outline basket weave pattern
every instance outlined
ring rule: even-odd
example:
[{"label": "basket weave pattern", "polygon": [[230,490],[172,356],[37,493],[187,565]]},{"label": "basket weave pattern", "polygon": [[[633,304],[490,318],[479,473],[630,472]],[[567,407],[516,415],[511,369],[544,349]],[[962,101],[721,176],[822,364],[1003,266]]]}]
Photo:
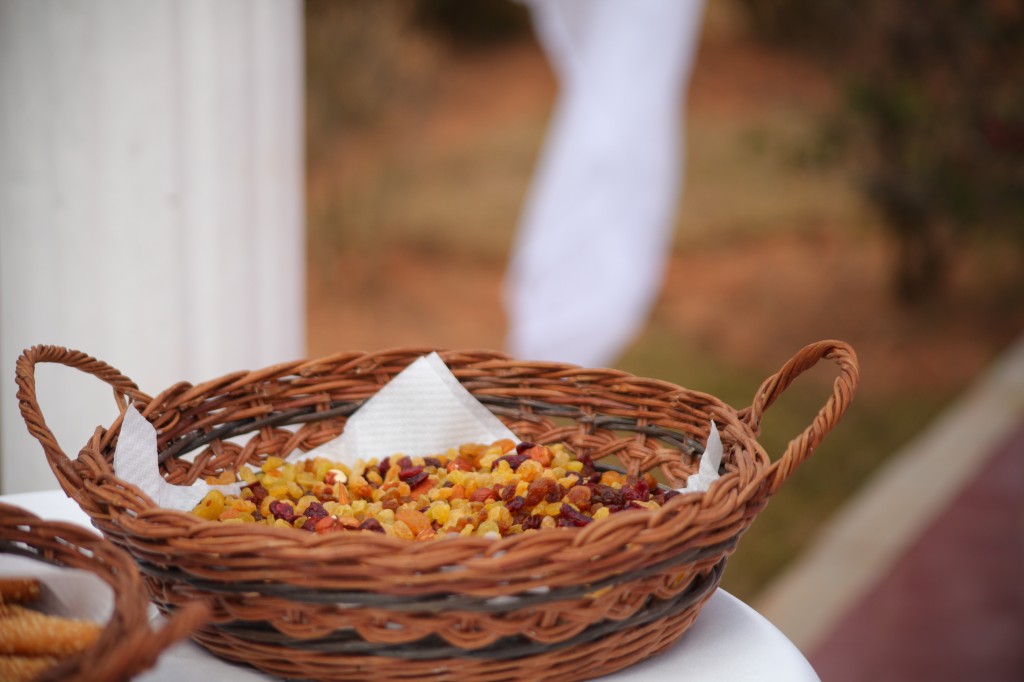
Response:
[{"label": "basket weave pattern", "polygon": [[[565,442],[577,452],[634,474],[658,470],[675,487],[694,473],[713,418],[725,447],[721,477],[707,493],[676,496],[659,509],[622,512],[582,528],[556,529],[494,540],[464,536],[416,544],[372,533],[313,534],[269,527],[220,524],[155,506],[139,489],[114,477],[111,461],[122,418],[96,432],[74,461],[66,456],[45,424],[35,393],[34,367],[50,361],[77,368],[111,384],[121,413],[130,398],[157,430],[162,468],[169,482],[181,484],[325,443],[342,432],[347,417],[413,360],[434,349],[400,349],[375,353],[348,353],[232,374],[195,386],[182,382],[151,398],[112,367],[80,352],[40,345],[25,352],[16,369],[22,413],[65,491],[78,502],[107,537],[135,557],[154,601],[166,612],[198,599],[213,606],[213,618],[192,637],[215,653],[281,676],[328,680],[375,679],[582,679],[614,671],[664,649],[686,630],[718,584],[726,558],[764,505],[842,416],[860,380],[855,354],[842,342],[828,341],[808,346],[760,386],[750,407],[737,411],[712,396],[614,370],[581,368],[557,363],[526,363],[486,351],[438,351],[462,384],[523,439],[541,443]],[[763,413],[798,375],[825,357],[839,365],[832,395],[810,425],[774,463],[756,440]]]},{"label": "basket weave pattern", "polygon": [[147,595],[138,571],[130,556],[95,534],[72,524],[45,520],[15,506],[0,503],[0,553],[21,555],[55,565],[92,572],[111,586],[114,602],[112,614],[96,642],[79,654],[68,658],[46,672],[36,682],[84,682],[95,680],[118,682],[128,679],[152,666],[161,652],[208,618],[208,609],[200,602],[193,603],[178,611],[164,627],[154,632],[150,627]]}]

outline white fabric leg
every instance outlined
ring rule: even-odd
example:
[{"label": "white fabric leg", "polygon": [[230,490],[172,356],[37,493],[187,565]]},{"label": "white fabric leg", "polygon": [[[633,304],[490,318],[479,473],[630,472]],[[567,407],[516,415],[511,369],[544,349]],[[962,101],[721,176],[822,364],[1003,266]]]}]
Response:
[{"label": "white fabric leg", "polygon": [[[0,380],[0,465],[3,493],[53,488],[56,484],[39,446],[28,434],[18,409],[13,378],[16,359],[25,347],[41,343],[71,346],[106,360],[154,394],[178,381],[211,379],[227,372],[303,357],[305,348],[302,86],[302,8],[298,0],[181,0],[0,0]],[[117,414],[109,390],[97,380],[71,370],[42,367],[37,377],[43,415],[72,458],[97,424],[109,424]]]},{"label": "white fabric leg", "polygon": [[685,92],[701,26],[703,0],[539,0],[531,4],[537,32],[560,80],[561,92],[520,223],[508,270],[504,293],[509,322],[508,351],[522,359],[566,361],[588,366],[604,366],[614,361],[643,325],[662,283],[682,176],[681,118]]}]

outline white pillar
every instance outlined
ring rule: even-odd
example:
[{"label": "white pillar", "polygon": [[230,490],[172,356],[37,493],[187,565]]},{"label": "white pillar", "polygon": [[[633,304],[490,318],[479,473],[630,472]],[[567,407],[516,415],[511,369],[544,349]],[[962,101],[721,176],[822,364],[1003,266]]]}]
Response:
[{"label": "white pillar", "polygon": [[[81,349],[115,366],[152,394],[179,380],[201,381],[232,371],[298,358],[305,354],[302,90],[302,8],[299,0],[89,0],[0,0],[0,406],[0,482],[5,493],[56,487],[39,445],[29,436],[18,411],[13,378],[16,359],[24,348],[41,342]],[[66,452],[73,458],[97,424],[109,424],[117,414],[109,391],[101,382],[69,369],[43,367],[38,377],[38,394],[45,418]]]}]

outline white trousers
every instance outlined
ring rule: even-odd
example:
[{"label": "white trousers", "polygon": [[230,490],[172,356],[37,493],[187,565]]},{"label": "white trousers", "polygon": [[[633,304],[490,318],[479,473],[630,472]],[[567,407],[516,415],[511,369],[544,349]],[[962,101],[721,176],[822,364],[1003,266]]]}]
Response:
[{"label": "white trousers", "polygon": [[660,289],[671,244],[675,213],[681,187],[683,152],[681,130],[684,98],[701,26],[703,0],[535,0],[530,3],[536,31],[559,79],[560,93],[511,254],[504,293],[509,325],[507,350],[520,359],[565,361],[588,366],[606,366],[614,361],[643,326]]}]

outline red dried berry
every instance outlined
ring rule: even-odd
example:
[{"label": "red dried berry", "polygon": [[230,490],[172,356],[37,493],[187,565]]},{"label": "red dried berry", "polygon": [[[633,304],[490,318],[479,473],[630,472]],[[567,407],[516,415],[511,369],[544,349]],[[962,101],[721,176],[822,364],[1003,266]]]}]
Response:
[{"label": "red dried berry", "polygon": [[275,519],[281,519],[292,524],[297,517],[292,506],[285,502],[278,500],[270,503],[269,510]]},{"label": "red dried berry", "polygon": [[515,496],[510,500],[506,502],[506,506],[510,513],[514,514],[519,511],[525,506],[526,500],[523,496]]},{"label": "red dried berry", "polygon": [[268,492],[262,484],[258,482],[255,482],[247,486],[253,494],[253,501],[257,507],[261,506],[262,502],[268,494]]},{"label": "red dried berry", "polygon": [[310,531],[311,532],[315,532],[316,530],[318,519],[311,518],[307,518],[302,526],[302,530]]},{"label": "red dried berry", "polygon": [[386,476],[386,474],[390,467],[390,457],[385,457],[379,464],[377,469],[382,479]]},{"label": "red dried berry", "polygon": [[318,502],[311,502],[307,507],[304,513],[304,515],[311,519],[320,519],[328,516],[327,510]]},{"label": "red dried berry", "polygon": [[522,464],[530,458],[528,456],[520,454],[513,455],[507,455],[502,457],[495,461],[495,465],[502,460],[507,461],[510,467],[513,471],[517,471]]},{"label": "red dried berry", "polygon": [[421,470],[414,475],[408,478],[405,482],[409,485],[410,489],[414,489],[424,482],[428,477],[428,473],[422,470],[422,467],[417,467]]},{"label": "red dried berry", "polygon": [[359,524],[359,529],[372,531],[381,533],[385,532],[384,528],[376,518],[368,518]]},{"label": "red dried berry", "polygon": [[624,485],[621,490],[623,497],[627,502],[638,501],[647,501],[650,497],[650,493],[646,483],[642,480],[639,480],[634,483]]},{"label": "red dried berry", "polygon": [[594,521],[594,519],[581,513],[569,505],[563,503],[560,509],[559,520],[563,519],[568,521],[573,525],[579,527],[584,526]]},{"label": "red dried berry", "polygon": [[537,444],[527,441],[522,441],[516,445],[516,452],[518,455],[522,455],[528,450],[534,447]]},{"label": "red dried berry", "polygon": [[544,517],[541,515],[532,514],[522,521],[522,526],[524,530],[535,529],[540,529]]},{"label": "red dried berry", "polygon": [[439,459],[432,457],[425,457],[424,460],[425,466],[433,467],[438,468],[442,467],[442,463]]},{"label": "red dried berry", "polygon": [[587,485],[591,490],[591,502],[603,504],[608,507],[621,507],[625,505],[626,499],[624,495],[621,491],[604,484],[596,483],[598,484],[591,483]]},{"label": "red dried berry", "polygon": [[400,480],[407,481],[417,475],[421,474],[424,470],[424,466],[412,466],[414,467],[404,468],[400,470],[399,475]]}]

